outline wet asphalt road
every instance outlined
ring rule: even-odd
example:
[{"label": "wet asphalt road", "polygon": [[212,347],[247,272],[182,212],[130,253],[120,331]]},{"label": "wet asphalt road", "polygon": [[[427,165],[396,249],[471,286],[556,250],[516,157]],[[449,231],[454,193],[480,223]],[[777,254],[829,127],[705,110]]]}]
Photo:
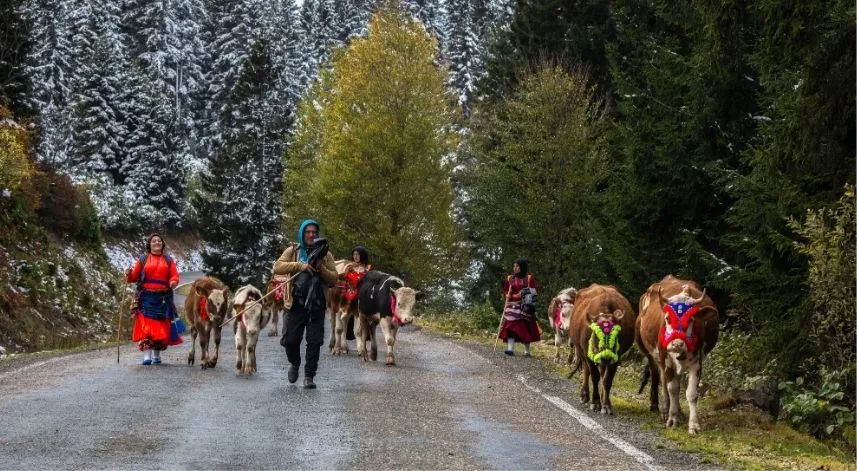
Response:
[{"label": "wet asphalt road", "polygon": [[141,366],[141,354],[129,344],[122,348],[121,363],[117,365],[115,348],[86,352],[38,362],[0,373],[0,469],[548,469],[675,469],[702,468],[693,456],[673,451],[653,435],[621,417],[606,418],[578,406],[570,381],[542,368],[535,358],[507,357],[480,345],[463,345],[425,333],[413,326],[400,330],[396,367],[383,366],[383,346],[379,350],[380,362],[364,364],[355,356],[331,357],[324,346],[315,391],[287,383],[285,354],[276,337],[260,336],[257,375],[248,378],[235,375],[235,354],[231,328],[225,327],[220,363],[208,371],[186,365],[188,343],[166,350],[163,365]]}]

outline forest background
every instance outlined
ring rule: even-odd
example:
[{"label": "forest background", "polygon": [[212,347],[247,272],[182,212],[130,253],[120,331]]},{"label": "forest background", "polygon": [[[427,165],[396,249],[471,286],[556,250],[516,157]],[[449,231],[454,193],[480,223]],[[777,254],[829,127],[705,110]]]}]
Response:
[{"label": "forest background", "polygon": [[[233,285],[262,280],[303,217],[317,217],[339,256],[358,243],[368,247],[375,265],[428,292],[425,309],[466,315],[499,308],[501,278],[516,257],[525,257],[540,284],[543,303],[561,287],[614,283],[633,303],[648,286],[669,273],[699,281],[721,309],[720,355],[708,371],[718,387],[739,389],[761,378],[776,378],[783,384],[783,408],[796,425],[819,436],[853,438],[855,393],[855,10],[853,2],[510,0],[418,0],[385,3],[384,10],[371,0],[166,0],[3,0],[0,4],[0,251],[0,312],[13,317],[27,298],[52,295],[39,284],[49,274],[61,290],[70,283],[54,252],[43,252],[44,261],[19,261],[55,241],[98,252],[104,237],[134,237],[153,230],[196,233],[204,242],[204,268]],[[51,309],[109,309],[99,292]],[[9,321],[0,331],[5,337],[17,323]]]}]

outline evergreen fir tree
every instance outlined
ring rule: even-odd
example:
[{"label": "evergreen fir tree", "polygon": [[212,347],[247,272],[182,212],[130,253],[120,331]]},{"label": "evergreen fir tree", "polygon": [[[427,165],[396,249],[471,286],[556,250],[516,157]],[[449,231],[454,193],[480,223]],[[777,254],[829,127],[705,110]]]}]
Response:
[{"label": "evergreen fir tree", "polygon": [[209,246],[203,254],[203,259],[210,272],[234,288],[249,282],[260,285],[282,248],[282,237],[279,230],[281,213],[280,198],[282,171],[279,149],[269,146],[273,142],[277,142],[288,122],[274,122],[266,110],[267,93],[275,82],[271,67],[269,45],[266,39],[258,36],[254,41],[221,117],[221,127],[224,131],[223,144],[212,156],[207,170],[203,172],[200,191],[191,198],[199,215],[200,229]]},{"label": "evergreen fir tree", "polygon": [[3,39],[0,49],[0,106],[4,106],[15,115],[19,117],[25,117],[29,115],[25,102],[25,94],[27,82],[25,71],[25,65],[28,49],[28,39],[29,31],[25,23],[20,6],[24,2],[10,1],[0,2],[0,35]]}]

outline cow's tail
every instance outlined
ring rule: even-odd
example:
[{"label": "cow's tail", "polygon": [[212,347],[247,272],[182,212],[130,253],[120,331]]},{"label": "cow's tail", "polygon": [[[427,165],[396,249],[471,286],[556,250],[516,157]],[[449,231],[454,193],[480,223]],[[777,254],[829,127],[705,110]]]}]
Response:
[{"label": "cow's tail", "polygon": [[638,394],[642,394],[651,376],[651,371],[648,364],[644,366],[642,374],[641,382],[639,387]]},{"label": "cow's tail", "polygon": [[572,368],[568,376],[569,379],[573,377],[580,369],[582,365],[582,361],[580,357],[578,355],[576,350],[575,353],[572,363]]}]

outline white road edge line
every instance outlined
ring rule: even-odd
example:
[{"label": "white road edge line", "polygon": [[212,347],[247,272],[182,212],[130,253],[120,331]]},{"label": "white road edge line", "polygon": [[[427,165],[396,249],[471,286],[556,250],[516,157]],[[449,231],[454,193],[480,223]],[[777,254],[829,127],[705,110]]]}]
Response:
[{"label": "white road edge line", "polygon": [[539,389],[528,384],[524,375],[518,375],[517,379],[528,389],[540,395],[576,420],[582,425],[605,440],[609,442],[650,470],[660,470],[661,468],[657,466],[653,457],[635,447],[629,443],[605,430],[600,424],[588,417],[583,413],[558,397],[545,394]]},{"label": "white road edge line", "polygon": [[30,369],[39,367],[48,364],[52,363],[57,362],[63,359],[67,359],[67,355],[64,355],[56,357],[50,359],[35,363],[1,374],[0,375],[0,379],[2,379],[13,376],[16,376],[22,372]]}]

